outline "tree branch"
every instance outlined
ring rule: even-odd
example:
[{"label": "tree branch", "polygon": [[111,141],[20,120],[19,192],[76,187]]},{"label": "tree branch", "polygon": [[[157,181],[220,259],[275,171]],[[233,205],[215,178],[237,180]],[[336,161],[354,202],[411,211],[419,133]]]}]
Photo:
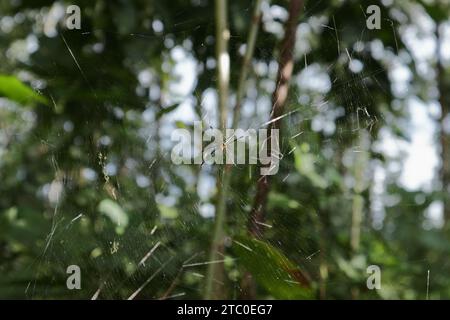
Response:
[{"label": "tree branch", "polygon": [[[285,28],[285,34],[281,44],[279,60],[279,67],[277,77],[277,86],[272,97],[272,111],[270,115],[270,121],[279,118],[283,113],[288,94],[289,84],[292,74],[294,65],[293,54],[295,46],[297,25],[303,4],[303,0],[290,0],[289,15]],[[254,203],[248,223],[248,230],[250,234],[258,238],[262,235],[261,225],[259,223],[265,221],[265,210],[269,189],[269,180],[268,176],[262,176],[258,181],[256,194]],[[280,120],[270,122],[267,141],[270,141],[270,135],[271,129],[280,129]],[[271,155],[271,147],[268,142],[268,154]]]}]

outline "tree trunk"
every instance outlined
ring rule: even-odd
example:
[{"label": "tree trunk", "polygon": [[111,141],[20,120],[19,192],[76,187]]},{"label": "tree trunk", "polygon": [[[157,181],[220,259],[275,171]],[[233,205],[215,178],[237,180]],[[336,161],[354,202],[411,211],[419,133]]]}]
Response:
[{"label": "tree trunk", "polygon": [[[271,129],[280,129],[280,119],[276,120],[283,114],[284,108],[287,98],[289,88],[289,84],[293,71],[294,66],[293,53],[295,47],[297,26],[303,4],[303,0],[291,0],[289,7],[289,16],[285,26],[285,34],[280,49],[280,54],[278,62],[277,86],[272,96],[272,110],[270,116],[271,123],[268,125],[269,132],[267,136],[267,141],[271,141]],[[255,201],[248,220],[248,230],[249,234],[256,238],[262,238],[261,222],[265,221],[265,211],[269,189],[270,189],[268,176],[263,176],[257,181]],[[244,276],[241,285],[242,292],[241,298],[248,299],[253,299],[256,295],[256,286],[251,274],[247,272]],[[271,155],[271,145],[267,142],[267,150],[269,155]]]},{"label": "tree trunk", "polygon": [[[275,120],[282,116],[287,98],[289,88],[289,84],[292,74],[294,66],[293,53],[295,47],[297,26],[303,3],[303,0],[291,0],[289,7],[289,16],[285,28],[285,35],[280,47],[279,66],[277,77],[277,86],[272,97],[272,110],[270,117],[271,122],[268,128],[269,130],[267,141],[270,141],[270,129],[280,129],[280,120]],[[260,223],[265,220],[265,211],[268,194],[270,189],[268,176],[262,176],[257,183],[256,194],[254,203],[248,223],[248,230],[250,234],[257,238],[262,237],[262,231]],[[267,143],[268,154],[271,155],[271,148],[270,143]]]},{"label": "tree trunk", "polygon": [[449,194],[450,190],[450,133],[449,129],[450,117],[450,101],[446,95],[450,87],[446,81],[445,70],[440,57],[440,48],[442,40],[439,33],[439,26],[438,24],[436,33],[437,39],[437,83],[440,95],[439,100],[441,108],[440,129],[441,160],[440,176],[444,198],[444,220],[446,227],[449,223],[450,219],[450,198]]},{"label": "tree trunk", "polygon": [[[445,92],[443,87],[444,86],[440,85],[440,91],[441,99],[440,97],[441,111],[442,116],[440,120],[441,124],[440,134],[441,154],[441,159],[442,163],[441,170],[441,175],[442,189],[444,193],[444,218],[445,224],[448,224],[450,220],[450,201],[449,197],[450,187],[450,136],[448,132],[445,132],[445,126],[444,122],[448,120],[450,111],[449,104],[444,101],[445,100],[443,92]],[[443,70],[438,73],[443,74]]]},{"label": "tree trunk", "polygon": [[[218,198],[216,206],[215,221],[213,236],[209,257],[209,261],[206,279],[206,283],[204,297],[206,299],[219,299],[224,297],[223,282],[224,267],[222,262],[224,249],[224,237],[225,213],[227,193],[227,187],[229,183],[229,175],[225,166],[221,166],[217,180]],[[228,50],[228,43],[230,35],[227,24],[227,0],[215,0],[215,7],[216,31],[216,55],[218,67],[217,69],[219,110],[218,122],[220,128],[224,133],[227,125],[228,112],[228,94],[229,86],[230,64]]]}]

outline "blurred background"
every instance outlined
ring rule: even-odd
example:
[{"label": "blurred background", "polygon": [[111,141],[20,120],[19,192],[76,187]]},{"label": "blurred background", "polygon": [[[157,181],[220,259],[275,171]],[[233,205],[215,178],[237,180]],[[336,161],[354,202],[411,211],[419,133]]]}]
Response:
[{"label": "blurred background", "polygon": [[[135,0],[57,1],[45,0],[0,0],[0,299],[197,299],[201,298],[322,299],[450,299],[450,1],[389,0],[377,1],[327,0],[317,1]],[[171,162],[171,133],[177,128],[192,130],[194,121],[203,121],[204,128],[220,128],[219,112],[224,110],[227,127],[259,128],[270,120],[280,81],[278,70],[293,65],[288,94],[282,109],[280,170],[268,183],[266,200],[256,197],[262,187],[258,166],[176,165]],[[217,47],[225,43],[230,62],[228,90],[219,87]],[[82,288],[69,290],[67,267],[80,266]],[[69,5],[79,5],[81,29],[67,28]],[[368,5],[380,7],[380,29],[367,28]],[[379,266],[381,289],[369,289],[367,266]],[[257,233],[251,230],[253,212],[263,212]],[[224,22],[230,33],[220,32]],[[292,11],[294,3],[300,4],[300,10]],[[237,105],[240,117],[232,117]]]}]

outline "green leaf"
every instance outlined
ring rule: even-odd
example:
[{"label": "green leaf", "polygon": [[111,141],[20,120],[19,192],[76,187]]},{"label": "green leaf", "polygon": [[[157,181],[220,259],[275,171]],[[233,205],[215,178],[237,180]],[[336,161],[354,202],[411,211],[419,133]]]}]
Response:
[{"label": "green leaf", "polygon": [[309,152],[309,144],[303,144],[297,147],[294,151],[294,155],[295,167],[298,172],[309,179],[314,186],[322,189],[327,188],[328,184],[325,178],[324,178],[317,172],[315,164],[316,160],[316,156]]},{"label": "green leaf", "polygon": [[335,260],[340,270],[349,278],[357,282],[365,280],[366,274],[366,270],[367,264],[366,257],[362,255],[356,255],[349,261],[345,260],[342,256],[336,256]]},{"label": "green leaf", "polygon": [[178,217],[178,212],[176,208],[170,207],[160,204],[159,203],[158,208],[162,217],[168,219],[174,219]]},{"label": "green leaf", "polygon": [[285,195],[281,193],[274,192],[270,192],[269,194],[268,205],[272,208],[283,208],[296,209],[300,208],[300,205],[298,201],[292,199]]},{"label": "green leaf", "polygon": [[108,199],[103,199],[98,206],[98,211],[103,214],[107,216],[117,227],[117,232],[123,231],[127,227],[129,220],[127,213],[121,208],[121,206],[112,200]]},{"label": "green leaf", "polygon": [[162,116],[175,110],[179,105],[180,104],[175,104],[168,107],[164,108],[162,108],[158,113],[157,112],[156,119],[160,119]]},{"label": "green leaf", "polygon": [[176,121],[175,124],[177,128],[185,129],[188,128],[184,122],[180,121]]},{"label": "green leaf", "polygon": [[40,95],[28,86],[23,83],[14,76],[0,75],[0,96],[2,96],[21,104],[36,103],[49,104],[46,98]]},{"label": "green leaf", "polygon": [[258,284],[265,288],[275,299],[309,299],[313,298],[313,292],[308,286],[308,280],[304,273],[280,251],[271,245],[262,241],[245,237],[239,237],[234,239],[233,246],[233,251],[247,270],[252,273]]}]

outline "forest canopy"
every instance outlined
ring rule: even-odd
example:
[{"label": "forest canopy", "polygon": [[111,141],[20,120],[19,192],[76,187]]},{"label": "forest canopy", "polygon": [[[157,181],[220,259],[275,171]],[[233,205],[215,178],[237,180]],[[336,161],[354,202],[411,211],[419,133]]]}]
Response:
[{"label": "forest canopy", "polygon": [[0,299],[450,299],[450,0],[384,0],[380,1],[328,0],[317,1],[299,0],[170,0],[77,0],[0,0]]}]

